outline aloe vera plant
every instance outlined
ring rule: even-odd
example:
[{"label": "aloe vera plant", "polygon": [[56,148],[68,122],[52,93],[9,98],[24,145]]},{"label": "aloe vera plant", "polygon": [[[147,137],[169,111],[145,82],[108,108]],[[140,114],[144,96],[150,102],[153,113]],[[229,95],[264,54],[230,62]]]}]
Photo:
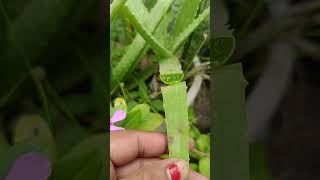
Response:
[{"label": "aloe vera plant", "polygon": [[[181,56],[182,47],[185,43],[202,23],[208,18],[210,11],[210,5],[203,9],[199,10],[202,0],[183,0],[179,2],[171,0],[159,0],[151,7],[146,8],[141,1],[129,0],[121,7],[122,17],[129,21],[137,34],[127,49],[123,57],[113,67],[111,83],[111,95],[115,93],[118,85],[126,80],[127,75],[132,71],[150,49],[157,54],[153,62],[159,65],[159,76],[161,81],[165,84],[160,88],[163,102],[159,98],[156,104],[148,95],[147,86],[145,85],[146,77],[140,77],[131,78],[138,88],[137,94],[140,98],[140,103],[148,103],[146,104],[141,104],[134,102],[132,107],[128,109],[127,117],[122,123],[122,127],[127,129],[146,130],[155,130],[161,126],[162,118],[154,111],[164,111],[169,150],[169,157],[183,159],[189,162],[189,133],[190,129],[189,114],[187,99],[187,83],[184,79],[184,75]],[[173,2],[180,7],[179,13],[176,14],[169,11]],[[208,172],[203,169],[208,169],[208,163],[204,167],[202,164],[202,172]],[[196,55],[204,43],[201,43],[197,48]],[[163,108],[159,107],[158,102],[162,103]],[[122,90],[125,94],[124,86],[121,86]],[[173,23],[172,28],[168,25]],[[138,74],[146,74],[142,72]],[[134,88],[136,86],[130,85]]]}]

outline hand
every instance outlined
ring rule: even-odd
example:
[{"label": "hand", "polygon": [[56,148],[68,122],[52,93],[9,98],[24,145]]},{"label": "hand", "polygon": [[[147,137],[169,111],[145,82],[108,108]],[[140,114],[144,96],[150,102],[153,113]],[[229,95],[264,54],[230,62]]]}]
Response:
[{"label": "hand", "polygon": [[[186,161],[171,158],[162,160],[158,157],[167,152],[167,139],[165,135],[161,133],[130,131],[125,130],[123,131],[110,132],[110,179],[114,180],[118,179],[127,180],[185,180],[189,177],[190,180],[207,180],[207,178],[197,173],[190,170]],[[191,150],[193,147],[195,142],[190,142]]]}]

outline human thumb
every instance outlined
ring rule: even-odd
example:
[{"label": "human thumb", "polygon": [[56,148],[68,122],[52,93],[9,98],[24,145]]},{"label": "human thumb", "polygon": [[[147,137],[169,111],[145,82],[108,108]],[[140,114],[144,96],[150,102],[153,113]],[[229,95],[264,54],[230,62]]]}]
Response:
[{"label": "human thumb", "polygon": [[124,180],[176,180],[186,180],[189,175],[189,169],[187,161],[170,158],[170,159],[163,160],[157,163],[147,166],[144,167],[140,169],[136,172],[123,179]]}]

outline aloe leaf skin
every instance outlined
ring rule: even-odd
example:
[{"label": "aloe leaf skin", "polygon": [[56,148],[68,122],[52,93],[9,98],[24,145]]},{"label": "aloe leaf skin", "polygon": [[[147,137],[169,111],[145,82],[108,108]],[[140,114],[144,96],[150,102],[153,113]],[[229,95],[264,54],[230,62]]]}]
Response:
[{"label": "aloe leaf skin", "polygon": [[189,129],[188,120],[187,94],[187,88],[185,82],[181,82],[176,84],[167,86],[161,88],[163,99],[164,104],[163,104],[165,112],[166,120],[167,132],[169,151],[169,157],[174,158],[183,159],[189,162],[189,137],[188,133]]}]

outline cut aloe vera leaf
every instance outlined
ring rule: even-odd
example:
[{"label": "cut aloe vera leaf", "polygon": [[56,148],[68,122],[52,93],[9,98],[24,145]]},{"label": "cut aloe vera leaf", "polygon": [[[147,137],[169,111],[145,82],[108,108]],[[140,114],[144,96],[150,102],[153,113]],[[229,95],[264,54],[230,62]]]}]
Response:
[{"label": "cut aloe vera leaf", "polygon": [[187,95],[187,88],[185,82],[181,82],[176,84],[164,87],[161,88],[163,98],[165,114],[166,118],[167,133],[169,150],[169,156],[172,158],[185,159],[183,160],[189,161],[189,133],[188,118]]},{"label": "cut aloe vera leaf", "polygon": [[181,68],[181,65],[179,61],[176,57],[173,57],[169,58],[160,60],[160,80],[166,84],[174,84],[182,81],[184,76],[183,72]]},{"label": "cut aloe vera leaf", "polygon": [[211,148],[211,153],[214,158],[213,165],[213,179],[226,180],[234,179],[249,180],[250,176],[249,171],[249,151],[247,125],[245,114],[245,88],[247,84],[246,80],[244,78],[242,70],[242,65],[240,64],[235,64],[213,69],[211,78],[212,80],[211,90],[212,98],[211,100],[213,109],[212,110],[212,115],[213,123],[211,123],[212,133],[211,143],[213,144],[213,148]]},{"label": "cut aloe vera leaf", "polygon": [[[130,46],[128,48],[125,54],[117,65],[117,66],[112,69],[112,74],[110,82],[111,92],[114,92],[117,87],[118,87],[119,83],[123,81],[130,71],[132,69],[137,65],[140,59],[145,52],[146,44],[145,40],[139,35],[137,35]],[[143,24],[149,32],[153,34],[156,30],[163,17],[167,12],[169,8],[173,2],[173,0],[158,0],[156,4],[152,9],[150,13],[142,13],[146,16],[140,21],[144,22]],[[130,0],[126,2],[130,8],[135,10],[133,11],[137,16],[139,19],[141,15],[141,10],[145,9],[142,2],[134,0]]]}]

